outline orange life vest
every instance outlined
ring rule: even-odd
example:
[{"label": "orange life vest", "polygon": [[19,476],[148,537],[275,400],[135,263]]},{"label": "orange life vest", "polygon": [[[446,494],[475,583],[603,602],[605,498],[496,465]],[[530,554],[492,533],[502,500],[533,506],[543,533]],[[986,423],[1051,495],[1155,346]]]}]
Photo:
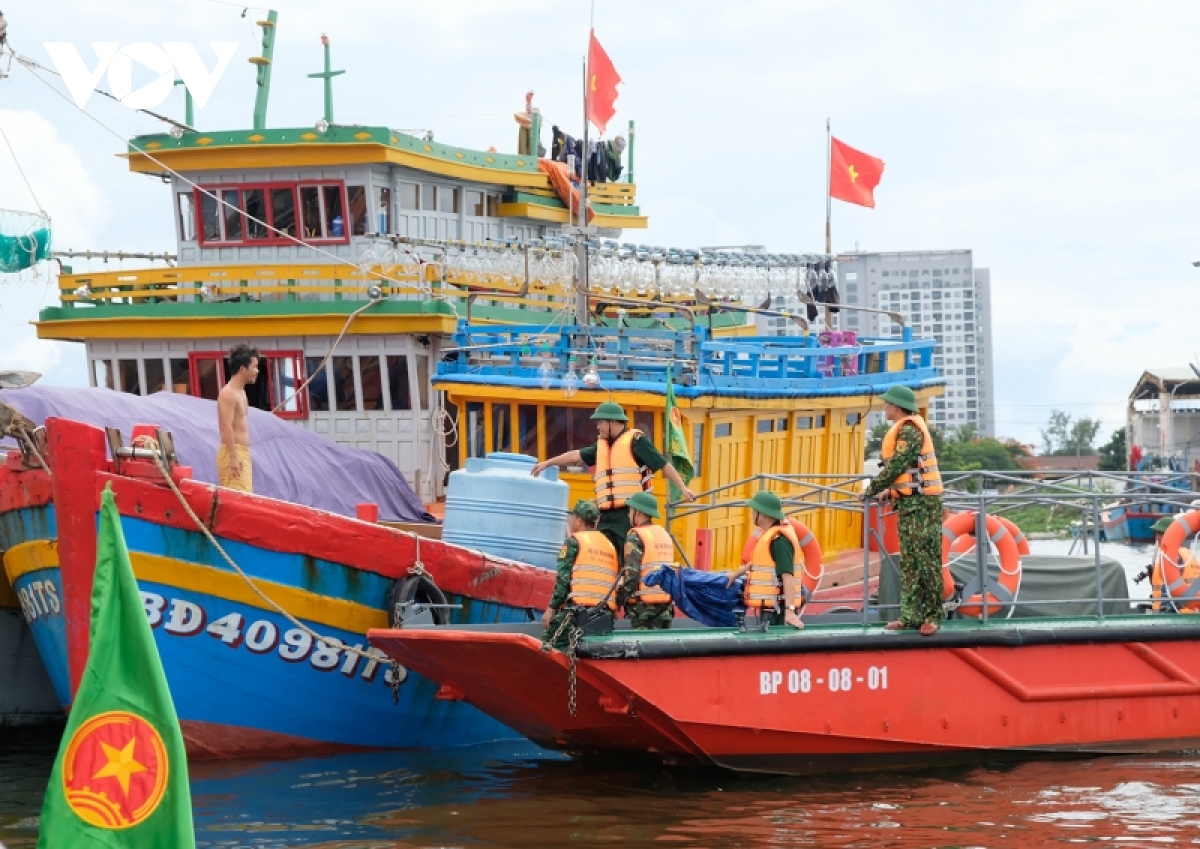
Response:
[{"label": "orange life vest", "polygon": [[782,535],[791,542],[795,551],[800,551],[799,541],[790,523],[784,522],[770,528],[762,533],[754,546],[744,588],[743,599],[746,608],[774,608],[780,593],[775,563],[770,551],[771,544],[778,536]]},{"label": "orange life vest", "polygon": [[578,550],[572,572],[570,599],[573,604],[591,607],[598,605],[607,597],[607,606],[616,611],[615,592],[609,593],[617,579],[618,569],[616,552],[612,544],[602,532],[589,530],[571,534],[578,544]]},{"label": "orange life vest", "polygon": [[640,539],[643,550],[641,565],[641,580],[636,596],[639,601],[648,604],[665,604],[671,602],[671,596],[657,587],[650,587],[645,582],[645,576],[663,566],[674,566],[674,547],[670,536],[664,528],[651,523],[630,529]]},{"label": "orange life vest", "polygon": [[881,451],[881,459],[885,465],[894,455],[897,438],[901,426],[907,422],[912,423],[922,433],[923,441],[917,461],[917,465],[899,476],[890,488],[894,496],[903,497],[916,494],[932,496],[942,494],[943,487],[931,435],[923,418],[917,415],[908,415],[895,422],[884,438]]},{"label": "orange life vest", "polygon": [[603,439],[597,440],[597,453],[594,477],[595,487],[595,500],[600,510],[624,508],[629,497],[639,492],[651,490],[651,474],[648,468],[639,465],[633,455],[632,446],[635,439],[643,434],[637,429],[626,429],[613,443]]}]

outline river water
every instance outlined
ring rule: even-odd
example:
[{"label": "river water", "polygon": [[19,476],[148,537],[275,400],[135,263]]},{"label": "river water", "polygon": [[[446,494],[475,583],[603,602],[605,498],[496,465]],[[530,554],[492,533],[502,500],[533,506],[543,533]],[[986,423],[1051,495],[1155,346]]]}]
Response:
[{"label": "river water", "polygon": [[[578,762],[521,742],[481,748],[433,753],[375,753],[275,762],[198,763],[191,772],[198,845],[208,847],[305,847],[372,849],[385,847],[678,845],[683,846],[957,847],[1092,844],[1123,847],[1200,844],[1200,752],[1160,756],[1027,761],[908,773],[791,778],[737,776],[719,771],[671,768],[640,761]],[[12,849],[35,844],[41,800],[59,740],[54,732],[0,739],[0,842]],[[1103,554],[1122,560],[1131,576],[1149,560],[1150,550],[1106,545]],[[1034,542],[1036,554],[1065,554],[1070,543]],[[1145,596],[1146,584],[1130,588]]]}]

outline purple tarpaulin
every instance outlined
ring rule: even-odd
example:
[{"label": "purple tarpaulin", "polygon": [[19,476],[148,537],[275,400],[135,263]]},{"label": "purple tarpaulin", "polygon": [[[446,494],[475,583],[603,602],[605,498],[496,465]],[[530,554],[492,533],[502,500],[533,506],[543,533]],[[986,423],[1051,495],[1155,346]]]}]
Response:
[{"label": "purple tarpaulin", "polygon": [[[345,447],[267,412],[251,408],[248,413],[255,493],[352,517],[358,503],[373,502],[379,505],[379,519],[390,521],[433,521],[395,464],[378,453]],[[217,483],[215,457],[219,442],[216,402],[186,395],[163,392],[144,397],[102,388],[63,388],[37,385],[15,390],[0,390],[0,399],[40,425],[55,416],[103,427],[118,427],[126,444],[130,443],[133,424],[155,425],[172,433],[180,464],[193,467],[195,480]]]}]

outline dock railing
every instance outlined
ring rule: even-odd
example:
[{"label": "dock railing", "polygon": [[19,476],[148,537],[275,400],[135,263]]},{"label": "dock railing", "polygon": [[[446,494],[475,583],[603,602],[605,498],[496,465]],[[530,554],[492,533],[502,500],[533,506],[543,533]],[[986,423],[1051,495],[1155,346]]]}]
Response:
[{"label": "dock railing", "polygon": [[[1009,470],[997,471],[943,472],[943,519],[966,510],[976,512],[975,540],[988,540],[988,546],[976,544],[970,552],[951,555],[951,564],[973,556],[982,600],[979,619],[1011,618],[1016,607],[1066,604],[1095,605],[1094,619],[1104,619],[1106,606],[1127,606],[1132,614],[1146,599],[1105,595],[1100,539],[1108,510],[1126,504],[1152,502],[1166,512],[1181,513],[1200,508],[1200,474],[1172,472],[1157,480],[1143,472],[1070,471],[1066,472]],[[1085,539],[1091,535],[1095,578],[1094,594],[1068,598],[1021,600],[1019,594],[1010,601],[999,600],[989,594],[989,586],[997,582],[988,575],[988,565],[999,559],[986,530],[988,516],[1006,517],[1030,506],[1043,506],[1079,517]],[[863,565],[861,622],[864,626],[875,619],[878,601],[871,596],[871,542],[875,544],[882,564],[895,562],[885,543],[883,507],[877,499],[862,499],[870,476],[818,474],[778,475],[762,473],[699,493],[695,502],[670,502],[666,509],[666,526],[669,532],[673,523],[716,510],[749,510],[745,505],[747,494],[764,488],[779,495],[786,515],[801,518],[820,510],[853,515],[860,521]],[[675,542],[686,565],[692,565],[679,542]],[[1171,610],[1171,600],[1164,594],[1163,610]],[[988,609],[998,607],[1008,612],[992,615]]]}]

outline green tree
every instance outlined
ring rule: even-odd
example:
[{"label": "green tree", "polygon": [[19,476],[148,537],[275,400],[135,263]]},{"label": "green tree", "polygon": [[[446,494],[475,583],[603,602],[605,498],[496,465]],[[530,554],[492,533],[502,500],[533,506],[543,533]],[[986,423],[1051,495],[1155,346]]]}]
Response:
[{"label": "green tree", "polygon": [[968,441],[949,441],[939,455],[939,468],[948,471],[990,470],[997,471],[1016,469],[1018,465],[1003,443],[993,438],[981,438]]},{"label": "green tree", "polygon": [[864,455],[866,459],[878,458],[881,454],[883,440],[890,429],[890,423],[885,421],[874,426],[869,432],[866,438],[864,449]]},{"label": "green tree", "polygon": [[1127,458],[1126,439],[1126,430],[1122,427],[1114,430],[1108,442],[1099,448],[1098,452],[1100,456],[1098,467],[1100,471],[1122,471],[1126,469]]},{"label": "green tree", "polygon": [[1101,425],[1098,419],[1081,418],[1073,423],[1070,428],[1067,441],[1063,449],[1058,453],[1077,456],[1087,456],[1095,454],[1094,442]]},{"label": "green tree", "polygon": [[1071,416],[1063,411],[1055,409],[1051,413],[1047,427],[1041,431],[1043,446],[1043,455],[1062,454],[1070,439],[1071,427]]}]

